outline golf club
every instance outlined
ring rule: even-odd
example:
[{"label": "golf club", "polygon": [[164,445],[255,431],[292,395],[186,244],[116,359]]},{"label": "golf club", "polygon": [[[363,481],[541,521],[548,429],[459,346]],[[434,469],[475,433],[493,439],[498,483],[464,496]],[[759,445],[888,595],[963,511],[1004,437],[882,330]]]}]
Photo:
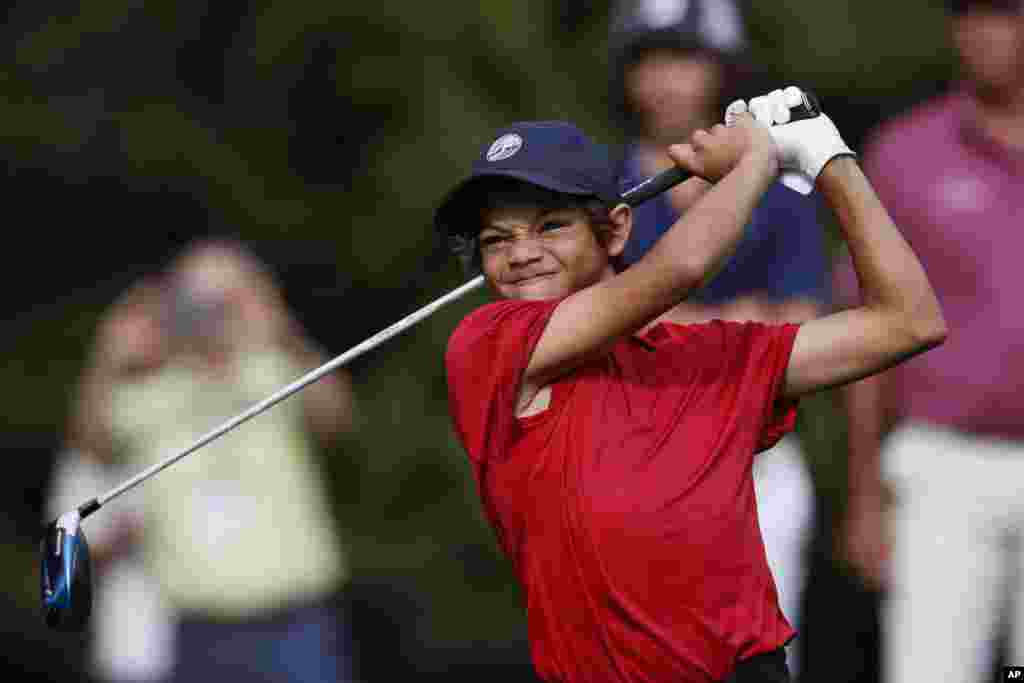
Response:
[{"label": "golf club", "polygon": [[[313,370],[205,434],[191,445],[142,471],[106,493],[86,501],[77,508],[63,514],[45,527],[40,544],[41,560],[41,603],[45,623],[51,628],[62,631],[80,631],[88,622],[92,604],[91,570],[89,550],[81,522],[107,503],[180,460],[319,379],[416,324],[448,304],[481,287],[486,279],[480,275],[369,338],[321,366]],[[688,174],[676,166],[638,184],[621,195],[621,200],[631,206],[637,206],[688,178]],[[803,102],[792,109],[792,121],[813,118],[821,112],[815,97],[805,91]]]}]

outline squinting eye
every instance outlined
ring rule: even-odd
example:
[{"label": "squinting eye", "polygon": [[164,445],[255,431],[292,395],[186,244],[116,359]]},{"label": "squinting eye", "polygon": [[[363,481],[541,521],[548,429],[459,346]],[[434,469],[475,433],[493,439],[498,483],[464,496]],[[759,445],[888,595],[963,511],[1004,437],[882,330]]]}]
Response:
[{"label": "squinting eye", "polygon": [[541,232],[547,232],[552,230],[556,230],[560,228],[566,227],[569,223],[565,221],[548,221],[543,223],[540,229]]},{"label": "squinting eye", "polygon": [[480,239],[480,244],[484,247],[496,245],[502,241],[507,238],[502,236],[492,235]]}]

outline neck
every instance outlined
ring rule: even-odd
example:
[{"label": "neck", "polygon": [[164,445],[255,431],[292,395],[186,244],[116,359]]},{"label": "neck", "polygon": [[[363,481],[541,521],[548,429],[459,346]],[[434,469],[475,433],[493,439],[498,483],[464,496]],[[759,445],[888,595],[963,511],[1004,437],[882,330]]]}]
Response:
[{"label": "neck", "polygon": [[675,164],[667,153],[667,144],[663,144],[650,140],[643,140],[638,146],[638,159],[641,172],[647,175],[653,175],[669,168]]},{"label": "neck", "polygon": [[984,91],[975,90],[974,97],[977,107],[977,123],[988,136],[1009,147],[1024,149],[1024,88]]}]

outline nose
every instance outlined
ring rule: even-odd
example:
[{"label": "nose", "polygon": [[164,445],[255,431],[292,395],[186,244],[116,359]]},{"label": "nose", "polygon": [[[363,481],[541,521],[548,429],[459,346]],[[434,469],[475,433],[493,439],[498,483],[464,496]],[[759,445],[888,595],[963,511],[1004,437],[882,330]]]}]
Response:
[{"label": "nose", "polygon": [[527,236],[513,240],[508,252],[508,261],[511,267],[518,267],[530,264],[541,259],[541,251],[535,240],[531,237]]}]

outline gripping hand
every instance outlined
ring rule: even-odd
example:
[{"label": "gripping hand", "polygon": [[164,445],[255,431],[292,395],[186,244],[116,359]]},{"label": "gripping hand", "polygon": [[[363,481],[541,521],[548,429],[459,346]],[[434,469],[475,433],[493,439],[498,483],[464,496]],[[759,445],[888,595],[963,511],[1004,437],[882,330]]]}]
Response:
[{"label": "gripping hand", "polygon": [[732,125],[740,113],[749,112],[758,121],[768,126],[778,149],[780,169],[780,179],[786,186],[803,194],[810,194],[820,172],[831,159],[843,155],[856,156],[842,139],[840,133],[828,116],[821,112],[809,117],[795,117],[794,112],[804,110],[806,101],[802,90],[791,85],[784,90],[776,90],[766,95],[753,98],[748,102],[736,99],[725,111],[725,125]]}]

